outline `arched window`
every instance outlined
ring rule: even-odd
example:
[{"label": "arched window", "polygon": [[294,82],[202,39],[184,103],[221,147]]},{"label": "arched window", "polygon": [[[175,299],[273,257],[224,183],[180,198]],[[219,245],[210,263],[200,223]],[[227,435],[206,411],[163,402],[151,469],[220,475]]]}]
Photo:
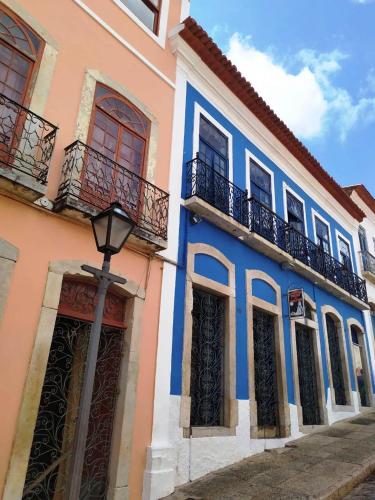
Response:
[{"label": "arched window", "polygon": [[143,114],[124,98],[114,91],[103,85],[98,83],[95,94],[95,105],[91,125],[89,145],[93,148],[112,160],[131,171],[140,176],[143,174],[144,161],[147,149],[147,145],[150,129],[150,122]]},{"label": "arched window", "polygon": [[12,14],[8,13],[4,8],[0,7],[0,93],[20,104],[24,104],[30,82],[43,47],[43,42],[30,28],[25,25]]}]

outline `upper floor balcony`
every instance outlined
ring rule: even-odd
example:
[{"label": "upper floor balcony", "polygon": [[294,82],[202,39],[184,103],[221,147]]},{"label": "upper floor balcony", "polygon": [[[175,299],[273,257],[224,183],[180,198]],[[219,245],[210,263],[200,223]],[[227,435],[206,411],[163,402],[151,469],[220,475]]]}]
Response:
[{"label": "upper floor balcony", "polygon": [[187,163],[186,207],[217,225],[227,232],[236,236],[245,243],[280,263],[286,267],[291,268],[308,279],[347,302],[362,309],[367,309],[367,293],[365,281],[309,239],[292,227],[285,221],[267,207],[253,198],[249,199],[247,191],[242,190],[198,158]]},{"label": "upper floor balcony", "polygon": [[137,224],[133,234],[155,250],[166,249],[169,197],[167,193],[121,165],[80,141],[77,141],[65,148],[65,159],[63,164],[61,181],[55,203],[55,210],[81,219],[108,207],[111,202],[118,201]]},{"label": "upper floor balcony", "polygon": [[363,252],[360,252],[361,257],[362,269],[363,276],[370,281],[374,283],[375,283],[375,256],[370,253],[371,252],[365,251],[361,251]]},{"label": "upper floor balcony", "polygon": [[48,172],[52,155],[54,149],[57,127],[4,95],[0,93],[0,188],[23,198],[33,201],[45,194]]}]

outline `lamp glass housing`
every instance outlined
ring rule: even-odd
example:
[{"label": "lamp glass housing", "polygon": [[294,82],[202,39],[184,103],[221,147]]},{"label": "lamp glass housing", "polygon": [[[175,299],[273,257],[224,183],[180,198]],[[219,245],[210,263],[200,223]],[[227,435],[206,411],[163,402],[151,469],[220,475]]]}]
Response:
[{"label": "lamp glass housing", "polygon": [[98,251],[104,253],[115,254],[119,252],[125,243],[127,239],[133,230],[135,223],[118,202],[114,202],[107,209],[92,217],[91,221]]}]

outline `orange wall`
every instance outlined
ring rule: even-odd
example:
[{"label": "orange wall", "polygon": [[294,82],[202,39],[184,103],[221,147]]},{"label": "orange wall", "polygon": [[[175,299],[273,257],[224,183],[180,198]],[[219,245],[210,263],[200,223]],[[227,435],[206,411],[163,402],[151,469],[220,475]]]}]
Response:
[{"label": "orange wall", "polygon": [[[145,105],[158,121],[158,141],[154,184],[168,191],[168,185],[174,89],[153,72],[90,17],[72,0],[47,1],[43,0],[19,0],[19,4],[33,17],[58,44],[57,60],[43,117],[59,127],[56,145],[50,169],[47,196],[53,200],[59,181],[64,148],[75,140],[77,117],[86,69],[98,70],[128,89]],[[86,260],[101,265],[101,256],[96,250],[90,227],[1,195],[0,200],[0,236],[20,249],[20,253],[13,276],[0,331],[0,391],[1,411],[0,442],[0,495],[4,484],[23,390],[36,332],[46,281],[49,262],[68,259]],[[151,441],[153,399],[162,268],[161,260],[152,259],[144,311],[147,321],[143,321],[140,357],[140,367],[135,418],[132,457],[129,479],[131,499],[139,499],[141,494],[146,447]],[[173,81],[175,77],[175,59],[168,45],[165,51],[141,29],[111,0],[84,0],[89,7]],[[113,258],[111,268],[144,287],[149,263],[149,258],[126,249]],[[180,0],[171,0],[167,32],[179,22]],[[10,7],[13,0],[3,2]]]},{"label": "orange wall", "polygon": [[[19,258],[14,271],[9,295],[1,325],[0,376],[1,425],[0,430],[0,484],[3,485],[10,455],[21,398],[34,341],[45,288],[49,262],[58,260],[75,259],[89,261],[101,267],[101,256],[96,250],[90,227],[72,223],[61,218],[32,209],[21,203],[0,196],[0,209],[1,217],[0,228],[2,237],[18,247],[20,251]],[[145,451],[151,440],[151,435],[156,348],[162,268],[162,261],[154,259],[151,264],[144,309],[144,315],[147,319],[142,326],[139,372],[134,432],[134,443],[129,480],[129,484],[133,499],[140,498],[145,460]],[[126,249],[112,258],[111,269],[114,272],[118,271],[144,288],[146,282],[148,258]]]}]

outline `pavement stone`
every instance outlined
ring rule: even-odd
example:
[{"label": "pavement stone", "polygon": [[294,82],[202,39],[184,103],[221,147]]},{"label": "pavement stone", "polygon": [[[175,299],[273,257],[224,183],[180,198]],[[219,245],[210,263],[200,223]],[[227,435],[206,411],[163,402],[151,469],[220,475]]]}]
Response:
[{"label": "pavement stone", "polygon": [[358,486],[352,490],[353,491],[343,498],[346,500],[375,499],[375,474],[372,474],[362,483]]},{"label": "pavement stone", "polygon": [[[269,451],[253,456],[180,487],[171,495],[164,498],[170,500],[241,500],[254,499],[258,500],[273,499],[337,499],[342,498],[363,479],[375,470],[375,411],[371,411],[347,422],[333,424],[332,428],[324,428],[287,444],[285,448]],[[344,498],[349,500],[375,499],[375,474]]]}]

